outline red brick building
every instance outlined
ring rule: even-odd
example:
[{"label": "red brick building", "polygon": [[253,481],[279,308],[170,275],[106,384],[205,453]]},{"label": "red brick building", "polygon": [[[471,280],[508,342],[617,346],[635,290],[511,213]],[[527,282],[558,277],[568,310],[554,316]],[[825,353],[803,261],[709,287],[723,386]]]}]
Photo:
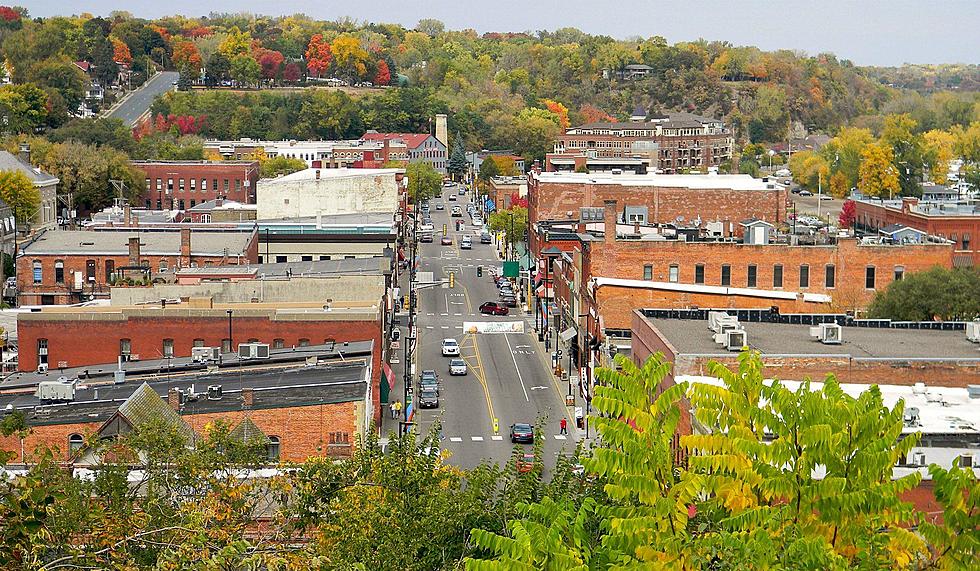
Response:
[{"label": "red brick building", "polygon": [[708,168],[717,167],[731,158],[734,139],[722,121],[687,113],[672,113],[648,118],[637,116],[635,121],[595,123],[587,124],[568,129],[555,143],[553,152],[546,155],[546,171],[563,170],[572,171],[585,166],[590,172],[615,169],[669,173],[685,172],[689,170],[707,172]]},{"label": "red brick building", "polygon": [[[774,183],[744,175],[620,175],[572,173],[532,173],[528,176],[529,219],[532,226],[540,221],[552,220],[569,221],[602,221],[604,201],[613,200],[623,207],[623,223],[655,224],[661,223],[703,226],[710,222],[722,222],[730,235],[742,232],[738,222],[753,218],[777,224],[787,221],[788,190]],[[538,252],[536,245],[532,243],[532,252]]]},{"label": "red brick building", "polygon": [[107,228],[102,230],[70,231],[51,230],[23,245],[17,258],[18,300],[20,305],[64,305],[92,299],[108,298],[110,284],[132,280],[142,282],[159,278],[168,279],[177,268],[197,266],[255,264],[258,257],[258,231],[192,231],[188,228],[161,228],[149,230],[142,228]]},{"label": "red brick building", "polygon": [[143,195],[136,203],[144,203],[147,210],[169,209],[174,210],[186,210],[206,201],[223,198],[253,205],[255,201],[255,191],[259,176],[259,163],[255,161],[230,161],[133,161],[132,165],[145,172],[145,183]]},{"label": "red brick building", "polygon": [[980,215],[972,205],[947,205],[920,203],[917,198],[907,197],[900,201],[855,200],[855,224],[858,229],[877,231],[893,224],[899,224],[950,240],[956,244],[956,257],[957,265],[980,265]]}]

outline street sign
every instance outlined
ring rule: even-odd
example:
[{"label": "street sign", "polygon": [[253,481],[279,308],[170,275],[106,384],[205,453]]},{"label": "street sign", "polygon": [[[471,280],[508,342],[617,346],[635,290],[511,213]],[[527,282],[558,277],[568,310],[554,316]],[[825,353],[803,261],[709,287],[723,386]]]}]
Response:
[{"label": "street sign", "polygon": [[519,262],[515,261],[503,261],[503,273],[504,277],[511,278],[518,278],[520,270],[519,266]]}]

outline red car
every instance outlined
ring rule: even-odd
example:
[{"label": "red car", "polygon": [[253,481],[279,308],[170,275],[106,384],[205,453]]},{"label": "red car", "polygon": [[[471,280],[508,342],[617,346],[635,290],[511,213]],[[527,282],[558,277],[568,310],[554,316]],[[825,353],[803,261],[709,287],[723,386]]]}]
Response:
[{"label": "red car", "polygon": [[497,302],[486,302],[479,307],[480,313],[487,315],[496,315],[505,316],[509,314],[509,308]]},{"label": "red car", "polygon": [[441,240],[441,245],[446,246],[454,244],[452,238],[448,236],[444,236]]},{"label": "red car", "polygon": [[530,472],[533,468],[534,464],[534,453],[523,453],[516,463],[516,467],[519,473],[526,473]]}]

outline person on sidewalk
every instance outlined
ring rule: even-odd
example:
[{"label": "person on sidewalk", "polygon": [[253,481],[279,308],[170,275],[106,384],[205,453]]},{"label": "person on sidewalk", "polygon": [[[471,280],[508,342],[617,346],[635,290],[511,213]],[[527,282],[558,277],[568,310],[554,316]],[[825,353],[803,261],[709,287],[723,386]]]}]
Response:
[{"label": "person on sidewalk", "polygon": [[564,417],[560,419],[560,434],[567,434],[567,421]]},{"label": "person on sidewalk", "polygon": [[390,414],[392,419],[396,418],[396,406],[395,401],[393,401],[389,404]]},{"label": "person on sidewalk", "polygon": [[398,419],[401,415],[402,408],[402,404],[401,401],[396,401],[395,404],[395,414],[394,418]]}]

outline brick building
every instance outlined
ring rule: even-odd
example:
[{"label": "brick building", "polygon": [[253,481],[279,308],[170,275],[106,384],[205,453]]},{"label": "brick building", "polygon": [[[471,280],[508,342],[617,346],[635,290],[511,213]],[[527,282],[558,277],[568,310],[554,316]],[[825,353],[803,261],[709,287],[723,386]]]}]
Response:
[{"label": "brick building", "polygon": [[235,201],[220,198],[199,203],[185,212],[192,223],[209,224],[231,223],[253,221],[257,219],[257,206],[253,204],[245,204]]},{"label": "brick building", "polygon": [[[587,222],[602,219],[602,210],[606,200],[614,200],[624,207],[622,221],[626,223],[654,224],[661,223],[703,226],[710,222],[722,222],[726,229],[725,234],[741,234],[740,221],[753,218],[777,224],[787,221],[788,190],[775,183],[745,175],[623,175],[572,173],[536,173],[532,171],[528,178],[529,218],[531,225],[547,220],[581,220]],[[532,252],[538,252],[538,247],[532,243]]]},{"label": "brick building", "polygon": [[23,245],[17,259],[18,299],[20,305],[61,305],[108,297],[110,285],[130,278],[140,282],[169,278],[176,269],[182,267],[256,263],[258,256],[257,231],[192,231],[188,228],[162,228],[150,230],[129,228],[106,228],[101,230],[70,231],[50,230]]},{"label": "brick building", "polygon": [[373,142],[391,141],[405,145],[408,155],[408,162],[425,162],[431,165],[437,172],[446,173],[448,158],[448,146],[433,135],[426,133],[380,133],[373,131],[369,131],[362,136],[362,141]]},{"label": "brick building", "polygon": [[[31,429],[22,446],[16,435],[0,439],[0,449],[18,452],[15,463],[31,463],[36,446],[43,444],[57,449],[58,459],[83,466],[98,463],[98,451],[85,447],[92,435],[103,441],[158,423],[170,426],[193,443],[196,436],[204,436],[212,423],[223,422],[231,429],[230,436],[248,443],[265,445],[269,463],[283,461],[300,462],[312,456],[348,457],[357,438],[363,435],[378,413],[372,341],[359,341],[346,344],[316,345],[294,349],[272,350],[268,359],[244,361],[231,354],[220,363],[199,363],[185,358],[166,363],[125,363],[124,383],[118,385],[114,363],[96,369],[59,372],[73,388],[71,397],[60,402],[42,401],[30,390],[43,381],[54,381],[51,375],[29,374],[6,382],[0,393],[0,417],[7,411],[22,410]],[[169,368],[175,371],[169,375],[160,374]]]},{"label": "brick building", "polygon": [[922,203],[915,197],[907,197],[899,201],[888,201],[864,199],[855,199],[855,226],[861,230],[876,232],[893,224],[899,224],[948,239],[956,244],[956,262],[957,266],[980,265],[980,212],[973,204],[939,203]]},{"label": "brick building", "polygon": [[707,172],[711,168],[731,159],[734,142],[731,132],[722,121],[687,113],[670,113],[649,118],[636,116],[634,121],[593,123],[570,128],[555,142],[553,153],[546,154],[545,171],[573,171],[583,166],[590,171],[629,170],[639,173],[651,172],[674,173],[692,171]]},{"label": "brick building", "polygon": [[396,139],[377,141],[354,140],[322,141],[263,141],[244,138],[237,141],[207,141],[203,144],[206,156],[228,160],[240,160],[258,156],[272,157],[282,157],[303,160],[310,168],[381,168],[390,161],[409,161],[408,148],[404,142]]},{"label": "brick building", "polygon": [[255,193],[259,177],[259,163],[255,161],[132,161],[132,165],[145,172],[145,184],[143,194],[137,203],[144,203],[147,210],[159,210],[167,208],[174,210],[185,210],[206,201],[223,198],[249,204],[255,204]]},{"label": "brick building", "polygon": [[521,176],[515,177],[507,176],[491,177],[487,190],[487,195],[494,203],[495,210],[502,210],[511,208],[512,198],[515,196],[519,198],[526,198],[528,193],[527,177]]}]

